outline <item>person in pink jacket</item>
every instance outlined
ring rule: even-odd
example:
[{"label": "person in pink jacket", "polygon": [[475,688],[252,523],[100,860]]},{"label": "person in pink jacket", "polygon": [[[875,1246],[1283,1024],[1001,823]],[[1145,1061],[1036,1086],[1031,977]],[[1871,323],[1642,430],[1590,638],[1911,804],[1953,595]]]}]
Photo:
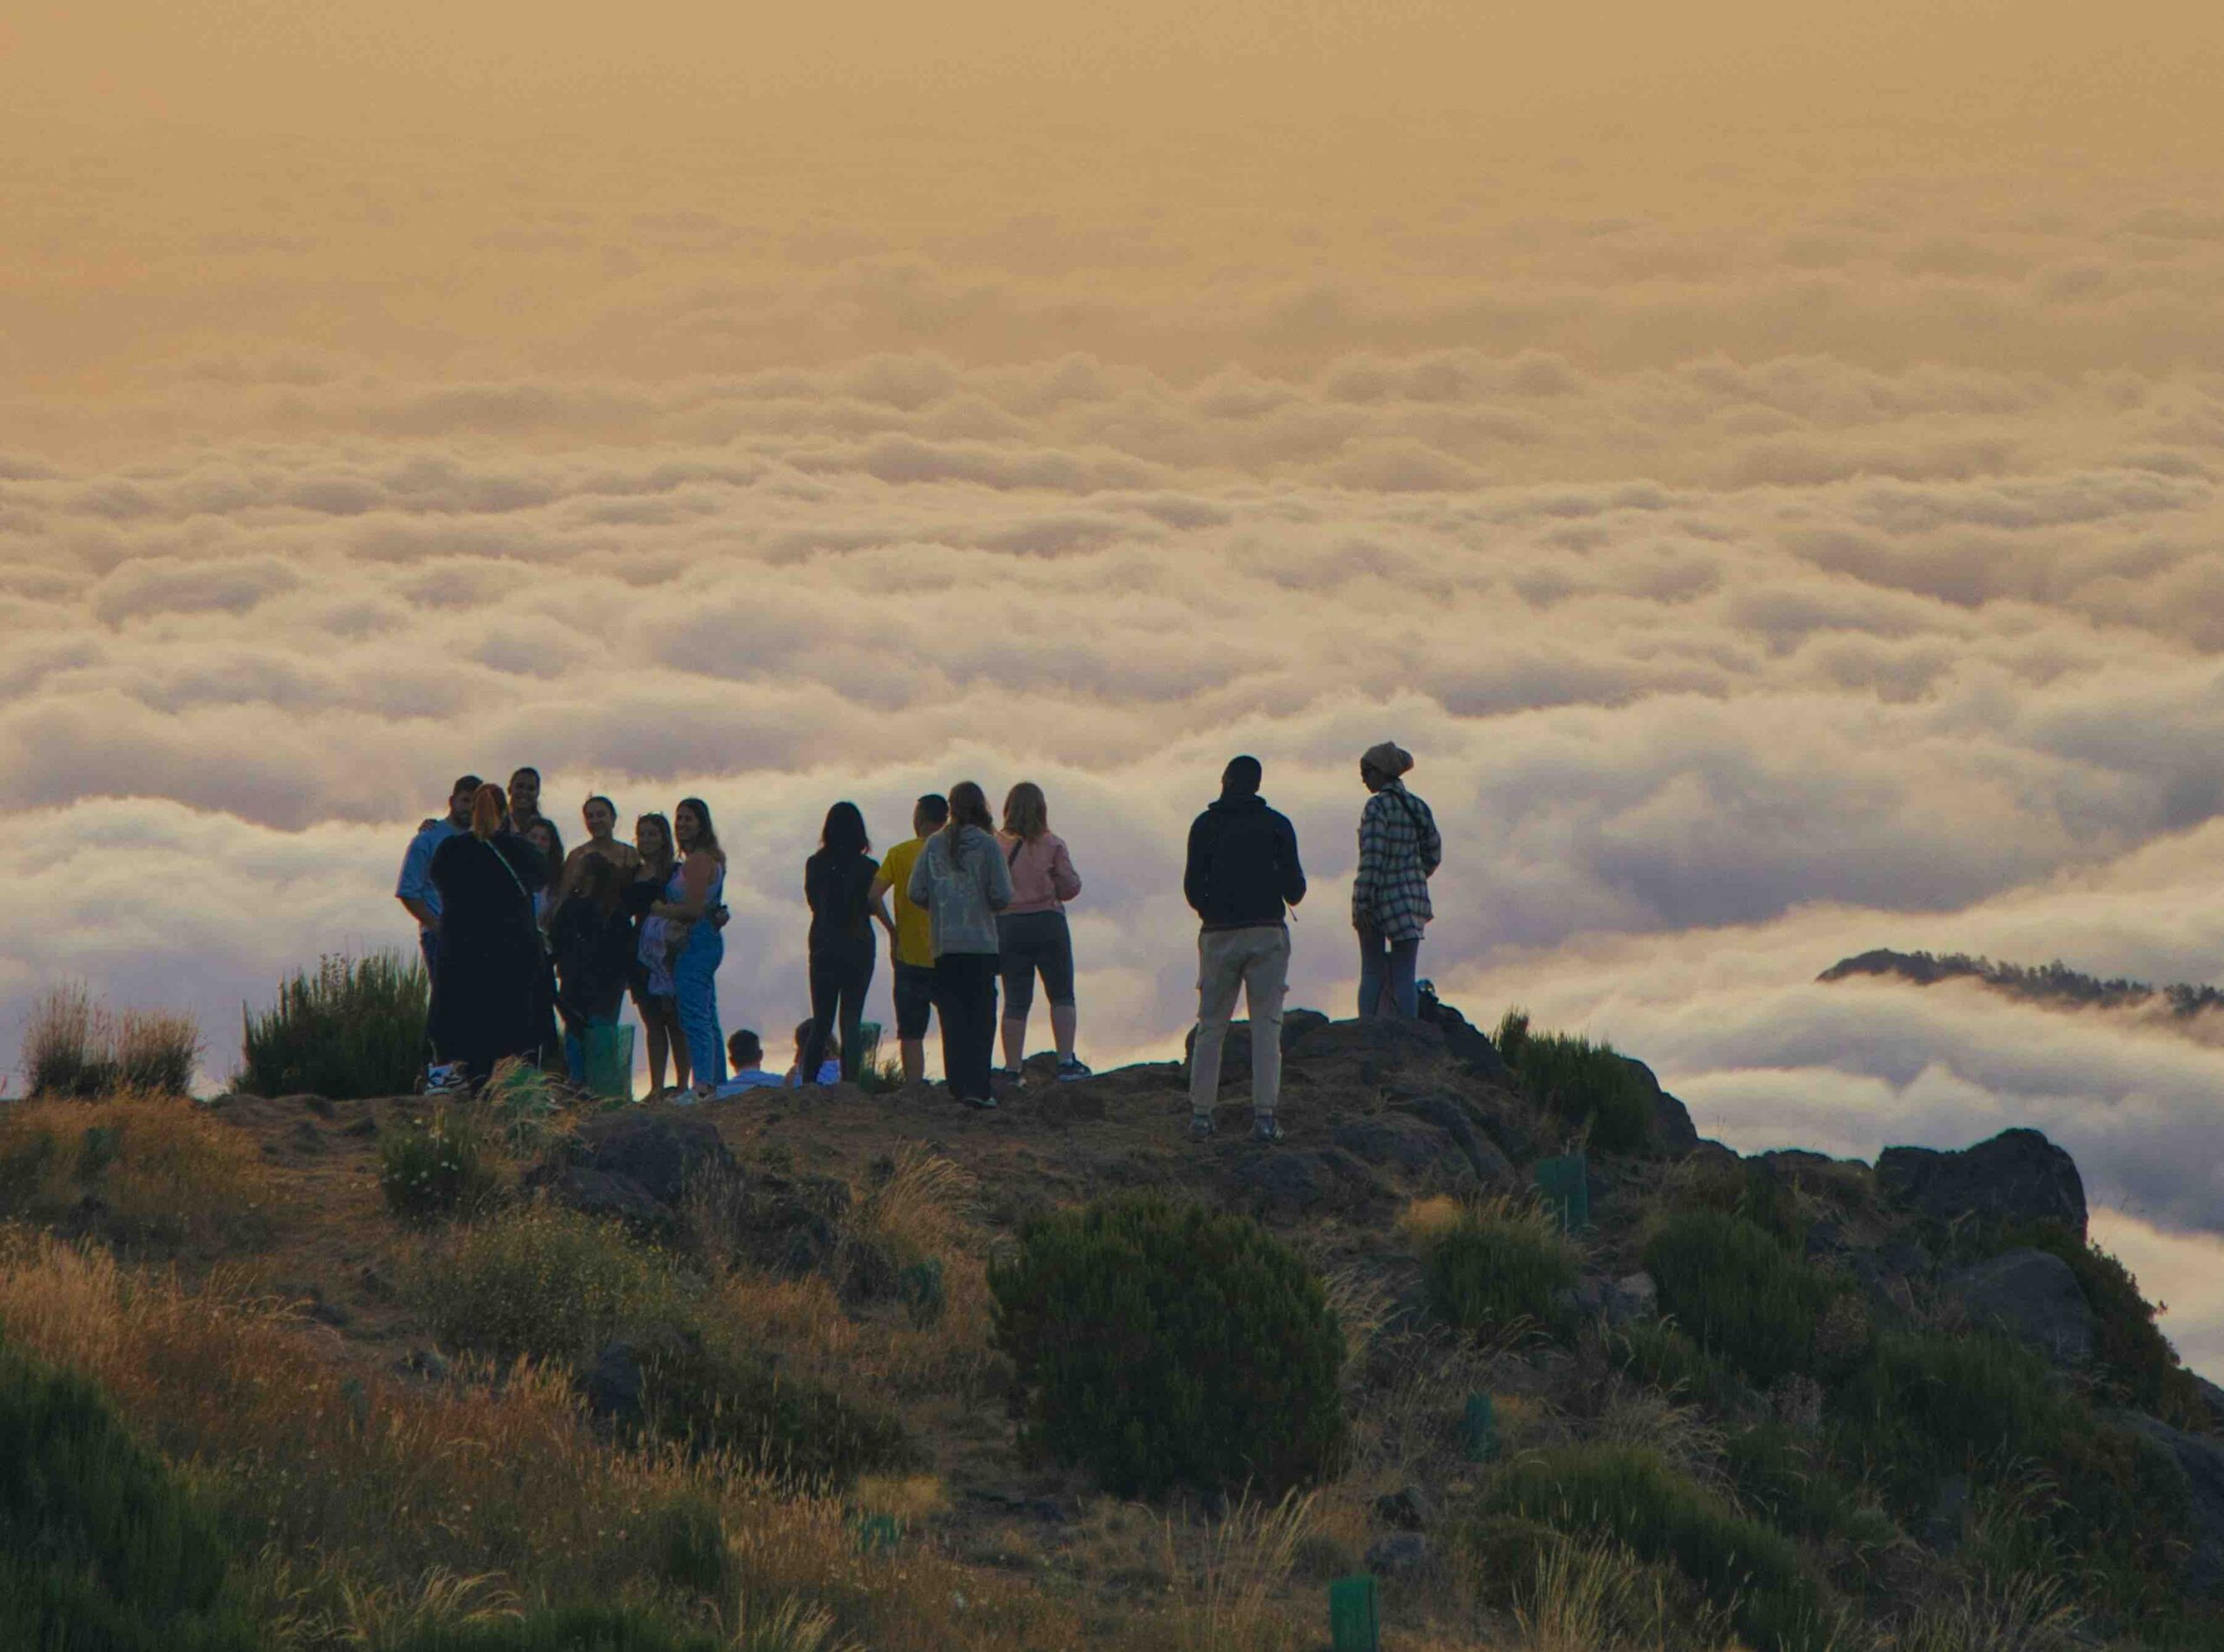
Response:
[{"label": "person in pink jacket", "polygon": [[1045,796],[1039,786],[1023,781],[1011,789],[1005,802],[1000,841],[1009,863],[1014,898],[998,915],[1001,972],[1006,1002],[1002,1027],[1006,1079],[1019,1080],[1036,976],[1039,971],[1049,1005],[1061,1081],[1088,1077],[1090,1070],[1075,1057],[1076,1024],[1072,945],[1063,903],[1077,896],[1082,888],[1063,841],[1049,831]]}]

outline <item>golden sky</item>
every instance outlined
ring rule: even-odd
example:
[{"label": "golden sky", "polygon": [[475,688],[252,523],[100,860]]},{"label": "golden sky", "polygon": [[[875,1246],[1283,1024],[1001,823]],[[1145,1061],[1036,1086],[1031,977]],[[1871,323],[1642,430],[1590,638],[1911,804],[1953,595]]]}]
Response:
[{"label": "golden sky", "polygon": [[[629,813],[699,791],[738,847],[727,1021],[778,1028],[801,1008],[799,867],[828,802],[854,796],[884,840],[925,788],[1038,778],[1082,869],[1082,1053],[1102,1062],[1174,1047],[1190,1006],[1179,845],[1231,749],[1257,750],[1318,879],[1298,932],[1297,996],[1340,1011],[1355,974],[1343,921],[1359,750],[1389,734],[1413,749],[1450,843],[1424,968],[1480,1019],[1515,1000],[1644,1054],[1735,1146],[1949,1144],[2032,1121],[2076,1153],[2099,1203],[2168,1279],[2214,1278],[2224,1053],[2146,1028],[2052,1023],[1972,999],[1813,988],[1817,970],[1872,945],[1963,948],[2168,980],[2224,977],[2224,25],[2213,5],[1890,0],[1856,6],[1416,3],[631,5],[227,1],[156,6],[18,2],[0,12],[0,779],[14,816],[0,876],[59,896],[0,906],[0,1061],[30,999],[56,975],[201,1014],[221,1079],[239,1003],[321,950],[407,942],[389,889],[407,832],[458,770],[538,762],[557,803],[609,790]],[[2181,1337],[2224,1361],[2224,1303],[2171,1285]]]}]

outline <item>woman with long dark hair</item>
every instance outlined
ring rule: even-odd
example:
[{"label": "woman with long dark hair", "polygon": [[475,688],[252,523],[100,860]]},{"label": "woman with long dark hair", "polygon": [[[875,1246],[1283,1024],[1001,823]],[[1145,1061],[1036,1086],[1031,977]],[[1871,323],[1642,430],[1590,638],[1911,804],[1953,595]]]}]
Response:
[{"label": "woman with long dark hair", "polygon": [[653,904],[665,898],[676,882],[678,860],[670,823],[663,814],[652,812],[638,818],[634,835],[639,862],[627,899],[628,909],[639,916],[636,969],[630,986],[647,1042],[651,1079],[650,1102],[664,1099],[666,1061],[672,1063],[678,1088],[687,1089],[691,1067],[677,1015],[677,991],[672,969],[677,935],[665,919],[652,915]]},{"label": "woman with long dark hair", "polygon": [[996,915],[1012,898],[1012,879],[981,786],[969,780],[950,789],[949,822],[929,839],[914,866],[908,893],[911,901],[929,913],[935,957],[937,998],[942,1025],[945,1074],[954,1097],[966,1105],[987,1109],[996,1106],[991,1075],[996,1031],[999,942]]},{"label": "woman with long dark hair", "polygon": [[553,822],[544,816],[535,818],[522,834],[527,843],[541,856],[548,876],[534,895],[535,924],[546,935],[557,898],[557,887],[565,862],[565,849],[561,836]]},{"label": "woman with long dark hair", "polygon": [[804,870],[804,894],[812,915],[808,937],[809,983],[812,1012],[811,1029],[799,1068],[801,1074],[817,1075],[839,1021],[840,1078],[846,1083],[856,1080],[864,999],[875,970],[877,947],[871,924],[877,921],[894,936],[894,923],[882,901],[872,893],[880,864],[869,854],[870,846],[863,815],[853,802],[834,803],[824,818],[819,850],[807,860]]},{"label": "woman with long dark hair", "polygon": [[723,936],[712,915],[722,902],[726,862],[706,803],[692,797],[682,800],[673,813],[673,838],[681,858],[663,899],[651,908],[651,915],[661,918],[684,936],[672,972],[678,1021],[694,1087],[688,1095],[705,1099],[726,1080],[725,1047],[717,1008],[715,976],[724,955]]},{"label": "woman with long dark hair", "polygon": [[595,855],[584,861],[575,887],[558,909],[552,924],[550,942],[559,981],[556,1005],[563,1021],[567,1075],[576,1084],[586,1080],[586,1041],[594,1029],[616,1028],[633,964],[636,941],[623,904],[625,876],[612,860]]},{"label": "woman with long dark hair", "polygon": [[470,830],[444,842],[434,856],[429,874],[441,897],[442,965],[434,992],[427,1028],[439,1061],[461,1064],[466,1080],[475,1092],[502,1060],[513,1056],[539,1062],[547,1054],[543,1047],[549,1021],[548,961],[534,917],[533,894],[546,882],[546,863],[526,840],[503,829],[505,798],[500,788],[485,784],[473,798]]}]

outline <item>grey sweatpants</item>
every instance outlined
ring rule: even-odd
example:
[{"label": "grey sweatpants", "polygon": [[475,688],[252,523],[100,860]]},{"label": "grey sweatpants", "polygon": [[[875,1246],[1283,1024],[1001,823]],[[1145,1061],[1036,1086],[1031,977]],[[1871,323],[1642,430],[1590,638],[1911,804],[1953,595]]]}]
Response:
[{"label": "grey sweatpants", "polygon": [[1217,1098],[1222,1051],[1239,989],[1244,994],[1252,1042],[1252,1081],[1254,1119],[1264,1120],[1274,1117],[1277,1103],[1281,1061],[1281,1032],[1290,948],[1287,928],[1277,924],[1204,931],[1200,935],[1199,1019],[1191,1061],[1190,1095],[1193,1116],[1210,1115]]}]

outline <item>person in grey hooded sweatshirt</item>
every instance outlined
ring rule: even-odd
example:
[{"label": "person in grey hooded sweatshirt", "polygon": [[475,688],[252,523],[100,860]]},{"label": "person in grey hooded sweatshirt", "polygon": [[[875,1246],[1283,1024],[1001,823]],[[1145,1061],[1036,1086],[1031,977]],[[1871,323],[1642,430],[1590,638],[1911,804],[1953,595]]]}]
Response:
[{"label": "person in grey hooded sweatshirt", "polygon": [[967,1105],[985,1109],[996,1107],[991,1078],[997,1020],[1000,944],[996,915],[1013,899],[1010,875],[982,787],[968,780],[950,789],[949,822],[929,839],[912,868],[908,898],[929,915],[935,961],[936,1008],[941,1022],[945,1076],[954,1097]]}]

